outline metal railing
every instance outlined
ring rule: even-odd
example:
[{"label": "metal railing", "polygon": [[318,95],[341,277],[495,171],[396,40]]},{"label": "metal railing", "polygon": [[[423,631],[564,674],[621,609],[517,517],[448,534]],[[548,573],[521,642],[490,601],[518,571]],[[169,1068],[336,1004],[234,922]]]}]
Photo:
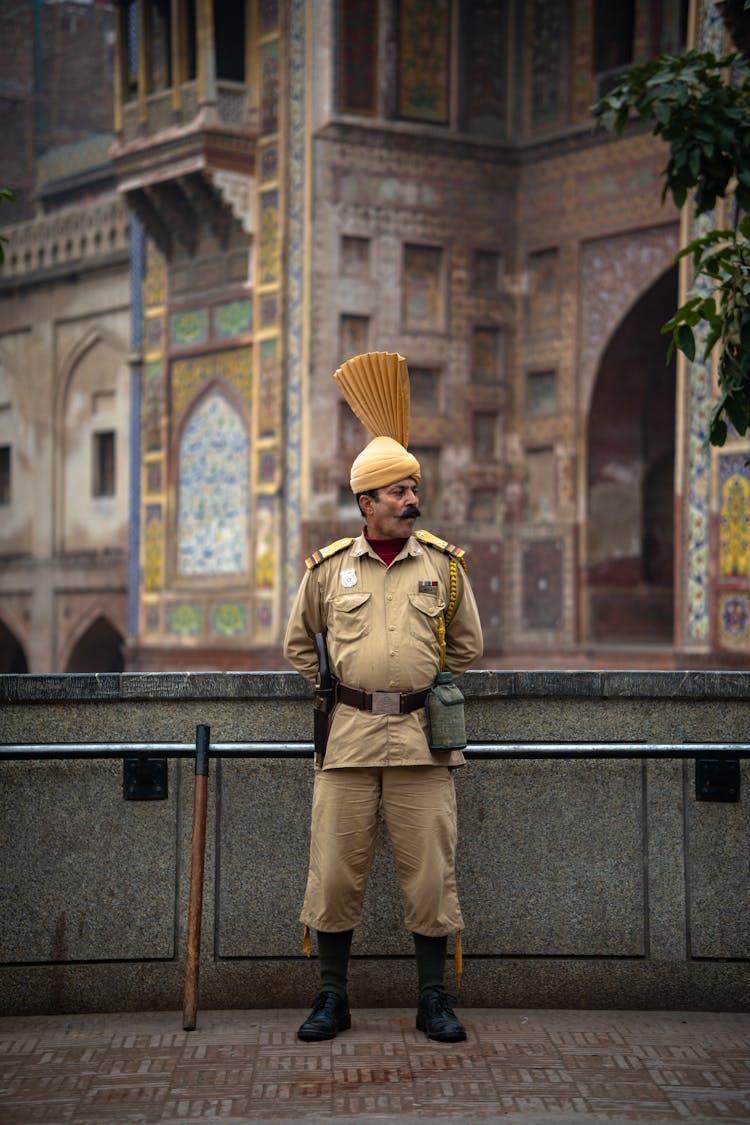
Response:
[{"label": "metal railing", "polygon": [[[536,742],[470,743],[464,750],[465,757],[470,760],[597,759],[689,759],[704,756],[727,758],[750,758],[750,743],[702,742],[670,743],[635,742]],[[148,743],[135,742],[79,743],[37,743],[0,745],[0,761],[83,759],[113,759],[129,756],[180,758],[193,758],[196,753],[196,745],[185,743],[152,741]],[[209,745],[209,757],[262,759],[285,758],[313,758],[313,742],[216,742]]]},{"label": "metal railing", "polygon": [[[0,762],[33,760],[147,758],[195,758],[195,773],[187,936],[183,998],[183,1030],[195,1030],[197,1018],[208,790],[209,762],[211,758],[260,759],[310,759],[315,752],[311,742],[211,742],[209,725],[198,724],[195,744],[171,742],[39,743],[0,745]],[[463,752],[468,760],[570,760],[593,759],[627,760],[716,759],[727,761],[750,758],[750,743],[556,742],[507,742],[503,743],[470,743]]]}]

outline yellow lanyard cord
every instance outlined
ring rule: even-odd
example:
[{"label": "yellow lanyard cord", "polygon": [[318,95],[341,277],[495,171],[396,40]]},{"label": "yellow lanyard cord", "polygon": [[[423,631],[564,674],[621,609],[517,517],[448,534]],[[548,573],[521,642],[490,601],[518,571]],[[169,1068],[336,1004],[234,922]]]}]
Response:
[{"label": "yellow lanyard cord", "polygon": [[438,619],[438,637],[440,652],[440,658],[439,671],[446,671],[446,628],[452,619],[455,612],[457,597],[457,565],[455,560],[452,556],[449,560],[449,593],[448,604],[445,616]]}]

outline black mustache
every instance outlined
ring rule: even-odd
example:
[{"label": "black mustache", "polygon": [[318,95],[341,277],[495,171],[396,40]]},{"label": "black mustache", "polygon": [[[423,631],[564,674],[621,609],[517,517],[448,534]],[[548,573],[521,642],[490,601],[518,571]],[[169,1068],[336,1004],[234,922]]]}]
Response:
[{"label": "black mustache", "polygon": [[421,515],[420,510],[417,505],[410,505],[400,514],[399,519],[408,519],[417,518]]}]

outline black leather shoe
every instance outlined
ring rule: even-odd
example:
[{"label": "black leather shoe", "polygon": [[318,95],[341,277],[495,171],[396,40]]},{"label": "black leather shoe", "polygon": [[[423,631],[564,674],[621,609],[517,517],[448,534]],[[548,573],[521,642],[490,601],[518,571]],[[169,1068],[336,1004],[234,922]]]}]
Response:
[{"label": "black leather shoe", "polygon": [[439,989],[432,989],[420,996],[416,1020],[417,1029],[425,1032],[430,1039],[442,1042],[458,1042],[466,1039],[466,1031],[456,1016],[449,1004],[445,993]]},{"label": "black leather shoe", "polygon": [[337,994],[327,991],[322,991],[314,999],[311,1013],[298,1030],[297,1035],[300,1040],[307,1041],[321,1041],[335,1038],[339,1031],[348,1030],[351,1026],[351,1019],[348,1000],[342,1000]]}]

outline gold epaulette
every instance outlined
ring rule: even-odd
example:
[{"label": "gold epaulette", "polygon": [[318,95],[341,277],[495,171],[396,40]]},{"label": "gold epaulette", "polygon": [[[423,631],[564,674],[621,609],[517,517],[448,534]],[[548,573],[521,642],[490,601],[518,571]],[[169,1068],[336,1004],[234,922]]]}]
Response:
[{"label": "gold epaulette", "polygon": [[414,533],[416,537],[421,542],[440,550],[456,559],[466,568],[465,551],[459,547],[449,543],[445,540],[440,538],[425,530],[419,530]]},{"label": "gold epaulette", "polygon": [[353,538],[347,537],[336,541],[313,552],[310,556],[305,559],[305,565],[307,569],[312,570],[328,558],[340,552],[353,543]]}]

